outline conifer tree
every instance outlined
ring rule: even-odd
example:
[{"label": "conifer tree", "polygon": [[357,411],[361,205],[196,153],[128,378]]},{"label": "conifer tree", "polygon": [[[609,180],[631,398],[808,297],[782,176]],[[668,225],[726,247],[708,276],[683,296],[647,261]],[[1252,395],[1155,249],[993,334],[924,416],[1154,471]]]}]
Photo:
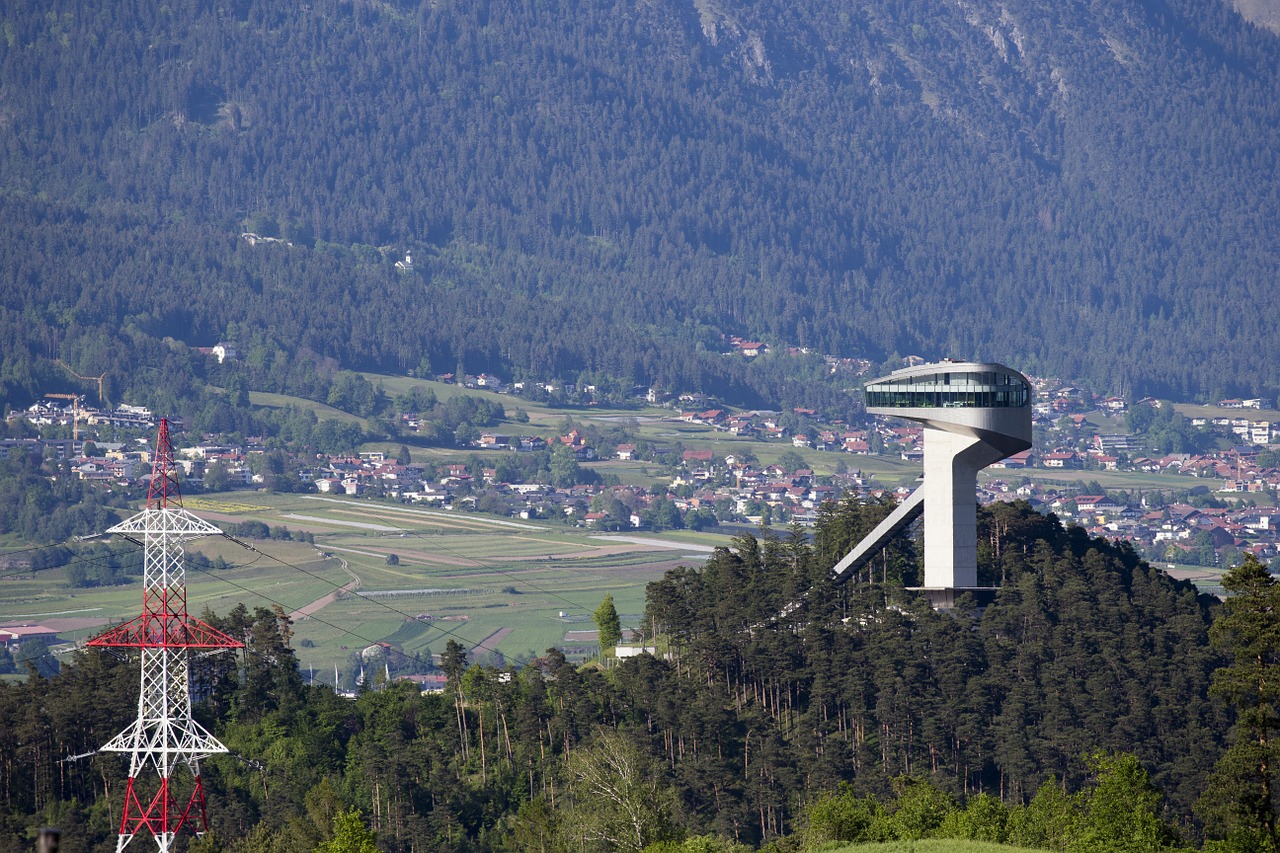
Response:
[{"label": "conifer tree", "polygon": [[1230,595],[1209,631],[1212,643],[1230,654],[1234,662],[1215,671],[1211,692],[1232,704],[1238,717],[1230,746],[1217,763],[1208,788],[1199,802],[1202,814],[1237,843],[1259,850],[1275,850],[1278,842],[1275,779],[1280,760],[1277,752],[1280,724],[1280,584],[1254,556],[1250,555],[1223,577],[1223,586]]},{"label": "conifer tree", "polygon": [[611,594],[607,594],[593,615],[593,619],[598,629],[598,637],[602,653],[605,648],[616,646],[622,639],[622,631],[618,614]]}]

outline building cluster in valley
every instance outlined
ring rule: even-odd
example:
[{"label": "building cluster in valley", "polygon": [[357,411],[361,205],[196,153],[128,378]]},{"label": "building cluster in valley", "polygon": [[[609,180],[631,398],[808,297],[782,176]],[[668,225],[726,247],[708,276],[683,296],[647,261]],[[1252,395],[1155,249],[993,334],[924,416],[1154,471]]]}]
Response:
[{"label": "building cluster in valley", "polygon": [[1127,499],[1105,493],[1089,494],[1084,489],[1048,486],[1029,481],[1018,484],[995,478],[979,487],[979,501],[985,505],[1001,501],[1025,500],[1040,511],[1054,514],[1064,521],[1081,525],[1090,535],[1130,541],[1147,557],[1158,561],[1211,566],[1221,564],[1223,550],[1254,554],[1265,561],[1277,555],[1277,534],[1280,529],[1280,509],[1276,506],[1193,506],[1187,503],[1166,504],[1143,497]]},{"label": "building cluster in valley", "polygon": [[[823,477],[806,468],[792,470],[710,450],[689,449],[681,452],[675,475],[665,489],[585,484],[557,487],[546,483],[501,481],[494,466],[477,469],[462,463],[402,464],[380,452],[298,459],[298,477],[322,493],[347,496],[376,496],[454,509],[477,509],[520,518],[559,518],[587,528],[640,529],[674,522],[653,515],[660,504],[671,507],[684,524],[766,520],[812,523],[821,504],[848,496],[902,498],[908,490],[876,488],[858,469]],[[1280,509],[1273,506],[1223,507],[1160,504],[1149,495],[1127,499],[1076,487],[1056,486],[998,471],[978,489],[981,504],[1021,500],[1086,528],[1091,534],[1130,540],[1152,558],[1174,562],[1212,564],[1216,553],[1227,547],[1268,559],[1276,554]],[[216,463],[231,487],[260,487],[266,475],[253,457],[266,452],[261,445],[234,445],[206,442],[179,448],[177,461],[193,486]],[[71,459],[73,469],[86,479],[140,482],[148,477],[149,449],[140,441],[131,446],[104,445],[103,457]],[[583,460],[606,458],[636,460],[637,446],[626,442],[609,448],[590,448],[575,430],[557,439]],[[496,447],[544,448],[546,440],[485,434],[494,438]],[[1220,486],[1223,465],[1236,470],[1235,458],[1205,473]],[[1240,470],[1251,470],[1241,456]]]},{"label": "building cluster in valley", "polygon": [[[850,494],[883,494],[883,490],[871,490],[859,471],[818,478],[810,468],[792,470],[741,460],[732,455],[718,458],[711,450],[683,450],[676,473],[666,488],[642,488],[637,486],[584,484],[557,487],[546,483],[500,481],[497,468],[486,467],[477,471],[464,464],[400,464],[378,453],[332,458],[306,472],[320,492],[353,496],[370,494],[449,508],[477,508],[525,519],[561,517],[584,527],[640,529],[671,522],[672,516],[655,520],[652,514],[658,506],[669,506],[684,522],[701,511],[706,523],[735,520],[791,519],[811,522],[822,503]],[[567,446],[575,446],[583,459],[636,460],[637,445],[624,443],[606,449],[586,448],[575,431],[559,439]]]},{"label": "building cluster in valley", "polygon": [[[145,407],[124,404],[111,408],[97,408],[79,403],[79,398],[71,404],[58,404],[47,401],[37,402],[24,410],[13,414],[11,418],[21,418],[35,426],[72,426],[78,423],[90,427],[96,427],[153,430],[156,424],[156,416]],[[179,419],[170,418],[170,422],[180,422]]]},{"label": "building cluster in valley", "polygon": [[[1101,535],[1132,540],[1150,558],[1182,563],[1212,564],[1226,549],[1269,557],[1276,551],[1276,494],[1280,489],[1280,422],[1263,399],[1229,399],[1184,420],[1198,447],[1171,453],[1149,434],[1128,432],[1129,416],[1137,406],[1160,411],[1170,403],[1097,394],[1075,385],[1031,376],[1035,446],[995,465],[979,489],[979,502],[1023,500]],[[667,485],[649,488],[503,481],[493,454],[473,457],[472,464],[401,464],[377,452],[350,456],[292,456],[287,463],[297,485],[329,494],[386,496],[395,499],[523,517],[560,518],[585,527],[620,529],[687,523],[700,526],[731,521],[811,522],[822,503],[851,494],[875,497],[886,493],[857,472],[854,460],[818,467],[841,472],[819,477],[806,466],[758,464],[750,450],[726,456],[698,448],[663,447],[641,441],[603,445],[574,428],[560,436],[522,434],[519,423],[508,423],[516,429],[475,432],[459,451],[569,451],[577,462],[658,461]],[[633,395],[668,407],[667,418],[744,439],[809,451],[920,460],[923,450],[923,427],[902,420],[862,416],[842,421],[799,406],[786,411],[734,410],[703,394],[668,395],[650,387]],[[66,405],[46,400],[10,415],[40,429],[77,425],[88,434],[138,436],[119,441],[76,442],[65,437],[0,439],[0,459],[19,448],[59,460],[59,470],[85,480],[135,486],[148,475],[154,414],[138,405],[96,410],[77,399]],[[228,445],[210,435],[179,450],[179,463],[194,488],[214,469],[218,488],[253,488],[267,485],[272,473],[258,459],[268,451],[261,439]],[[1085,485],[1092,471],[1179,476],[1187,485],[1131,486],[1114,479],[1110,495]],[[506,383],[491,374],[436,378],[481,390],[520,394],[530,383]],[[873,366],[868,360],[827,358],[831,372],[862,376]],[[731,347],[749,358],[769,351],[758,340],[735,339]],[[401,429],[412,435],[427,415],[401,414]],[[231,344],[218,344],[208,355],[235,361],[240,355]],[[538,387],[563,392],[565,384],[543,383]],[[495,467],[476,468],[475,458]]]}]

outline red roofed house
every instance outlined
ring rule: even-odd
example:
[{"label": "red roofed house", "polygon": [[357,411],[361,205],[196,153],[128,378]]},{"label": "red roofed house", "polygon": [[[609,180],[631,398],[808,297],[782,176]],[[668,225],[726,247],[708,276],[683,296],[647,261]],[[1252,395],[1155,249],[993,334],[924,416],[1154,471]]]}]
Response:
[{"label": "red roofed house", "polygon": [[1046,454],[1043,458],[1043,465],[1047,468],[1075,468],[1079,467],[1080,463],[1077,455],[1073,452],[1059,452]]},{"label": "red roofed house", "polygon": [[0,627],[0,640],[8,646],[16,647],[22,643],[32,640],[42,640],[46,642],[52,642],[57,640],[57,632],[52,629],[39,625],[24,625],[16,626]]},{"label": "red roofed house", "polygon": [[1012,455],[1004,459],[992,464],[992,468],[1023,468],[1027,467],[1031,464],[1032,450],[1027,450]]}]

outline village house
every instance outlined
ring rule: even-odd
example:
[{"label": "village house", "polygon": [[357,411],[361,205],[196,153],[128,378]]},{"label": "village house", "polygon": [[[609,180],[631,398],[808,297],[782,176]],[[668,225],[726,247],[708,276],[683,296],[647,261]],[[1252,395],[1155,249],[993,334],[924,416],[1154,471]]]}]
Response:
[{"label": "village house", "polygon": [[768,351],[767,345],[761,342],[748,340],[735,336],[730,338],[731,346],[741,355],[745,357],[755,357]]},{"label": "village house", "polygon": [[45,626],[25,624],[24,625],[0,627],[0,641],[11,649],[16,649],[20,644],[35,640],[39,640],[49,644],[57,641],[57,632]]},{"label": "village house", "polygon": [[1042,463],[1045,468],[1076,468],[1080,467],[1080,459],[1074,451],[1059,451],[1046,454],[1042,459]]}]

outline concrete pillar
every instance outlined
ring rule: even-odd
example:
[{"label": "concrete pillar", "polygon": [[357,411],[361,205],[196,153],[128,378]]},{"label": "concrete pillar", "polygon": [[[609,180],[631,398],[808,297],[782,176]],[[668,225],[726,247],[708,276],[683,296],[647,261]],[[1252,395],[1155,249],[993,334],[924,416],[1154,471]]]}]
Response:
[{"label": "concrete pillar", "polygon": [[926,423],[924,431],[924,528],[925,550],[923,586],[927,588],[965,588],[978,586],[977,569],[976,492],[978,472],[1005,455],[980,438],[940,429]]}]

